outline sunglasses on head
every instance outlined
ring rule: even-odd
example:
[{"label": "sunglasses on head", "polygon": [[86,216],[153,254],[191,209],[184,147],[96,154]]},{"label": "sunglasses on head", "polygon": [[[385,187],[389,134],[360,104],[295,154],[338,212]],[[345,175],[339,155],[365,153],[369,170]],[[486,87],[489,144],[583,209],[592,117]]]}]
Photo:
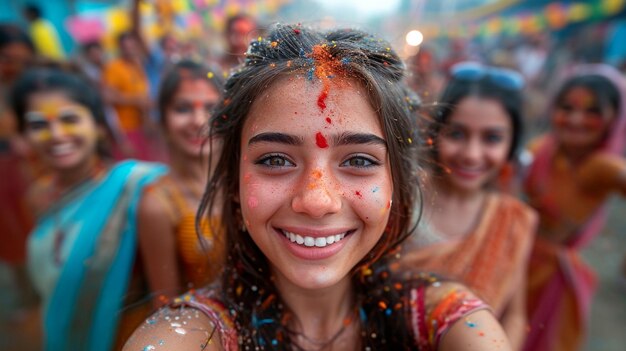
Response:
[{"label": "sunglasses on head", "polygon": [[450,71],[453,79],[464,80],[472,82],[487,78],[493,83],[499,87],[511,90],[521,90],[524,86],[524,77],[519,73],[509,69],[487,66],[481,64],[476,62],[460,62],[451,67]]}]

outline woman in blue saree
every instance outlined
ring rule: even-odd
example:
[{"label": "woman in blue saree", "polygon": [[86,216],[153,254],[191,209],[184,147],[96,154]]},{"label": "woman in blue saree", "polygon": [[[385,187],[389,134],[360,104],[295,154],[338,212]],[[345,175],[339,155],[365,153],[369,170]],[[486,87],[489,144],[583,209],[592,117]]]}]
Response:
[{"label": "woman in blue saree", "polygon": [[56,70],[36,70],[25,74],[15,85],[12,101],[18,120],[18,125],[49,171],[31,189],[29,199],[37,217],[36,228],[31,232],[28,243],[28,268],[34,286],[42,300],[42,322],[45,350],[110,350],[123,332],[120,327],[128,317],[123,311],[128,307],[128,297],[137,291],[128,289],[135,269],[136,239],[136,207],[143,188],[164,173],[165,166],[128,160],[112,166],[106,162],[101,142],[106,136],[106,125],[98,92],[79,77]]}]

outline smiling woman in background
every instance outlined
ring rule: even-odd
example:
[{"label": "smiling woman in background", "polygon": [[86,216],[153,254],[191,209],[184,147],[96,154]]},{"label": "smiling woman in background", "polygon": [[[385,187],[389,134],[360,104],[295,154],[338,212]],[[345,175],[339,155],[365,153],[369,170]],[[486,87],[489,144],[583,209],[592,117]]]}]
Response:
[{"label": "smiling woman in background", "polygon": [[80,77],[57,70],[30,70],[15,83],[11,101],[18,121],[18,126],[49,172],[36,182],[30,191],[30,203],[37,220],[35,229],[30,234],[28,244],[28,266],[31,279],[42,300],[42,322],[44,334],[44,350],[111,350],[118,330],[118,324],[132,317],[132,310],[120,317],[120,311],[138,292],[129,288],[136,249],[135,219],[136,205],[143,187],[164,172],[165,167],[129,161],[113,165],[108,161],[105,144],[107,134],[101,101],[96,89]]},{"label": "smiling woman in background", "polygon": [[[211,217],[211,226],[207,220],[202,220],[197,229],[195,218],[209,174],[214,166],[207,172],[208,153],[213,152],[212,160],[217,160],[221,151],[221,141],[206,139],[207,122],[219,100],[223,85],[220,75],[192,61],[181,61],[173,66],[164,76],[160,89],[158,103],[162,125],[168,146],[171,166],[168,174],[149,186],[141,200],[138,212],[140,249],[148,284],[157,306],[188,289],[201,287],[215,279],[223,266],[225,255],[224,250],[225,240],[216,229],[220,229],[219,218],[215,212]],[[201,231],[202,236],[198,237],[196,229]]]},{"label": "smiling woman in background", "polygon": [[500,192],[494,187],[498,177],[507,168],[507,162],[514,158],[522,134],[521,113],[523,78],[516,72],[469,62],[456,64],[451,70],[452,77],[439,100],[432,121],[427,128],[431,143],[430,163],[433,172],[430,177],[434,186],[430,190],[423,223],[407,248],[402,260],[407,266],[435,272],[466,284],[490,305],[502,324],[514,349],[520,349],[526,333],[525,284],[527,262],[536,226],[537,217],[533,210],[513,197]]}]

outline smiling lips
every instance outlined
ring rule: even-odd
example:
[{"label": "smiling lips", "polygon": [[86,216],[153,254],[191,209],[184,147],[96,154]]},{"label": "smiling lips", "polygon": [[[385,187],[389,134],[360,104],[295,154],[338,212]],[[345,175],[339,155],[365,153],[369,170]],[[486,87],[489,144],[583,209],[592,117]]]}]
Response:
[{"label": "smiling lips", "polygon": [[302,246],[309,247],[325,247],[334,243],[338,242],[344,238],[347,232],[339,234],[331,235],[323,237],[317,237],[305,236],[282,230],[282,232],[285,236],[288,239],[292,242]]},{"label": "smiling lips", "polygon": [[327,259],[341,252],[348,241],[348,239],[356,230],[339,229],[319,231],[299,228],[295,228],[283,229],[275,228],[276,232],[281,238],[289,252],[300,259],[309,260],[318,260]]}]

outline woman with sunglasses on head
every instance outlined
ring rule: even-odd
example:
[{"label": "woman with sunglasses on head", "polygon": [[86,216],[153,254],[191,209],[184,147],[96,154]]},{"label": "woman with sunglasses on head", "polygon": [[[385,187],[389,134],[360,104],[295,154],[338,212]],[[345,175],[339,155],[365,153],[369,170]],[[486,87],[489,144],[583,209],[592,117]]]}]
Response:
[{"label": "woman with sunglasses on head", "polygon": [[174,65],[164,76],[160,88],[158,102],[162,126],[168,145],[170,160],[170,169],[168,174],[149,186],[141,200],[138,212],[139,222],[138,229],[140,249],[149,287],[153,293],[155,305],[160,305],[190,288],[198,288],[214,280],[223,266],[225,240],[212,232],[211,228],[219,228],[218,217],[211,215],[212,226],[204,219],[200,224],[201,238],[197,236],[195,217],[209,173],[206,170],[209,150],[215,155],[212,159],[216,160],[221,150],[220,142],[205,139],[206,128],[209,118],[219,99],[223,86],[220,74],[215,74],[203,66],[192,61],[184,60]]},{"label": "woman with sunglasses on head", "polygon": [[530,204],[538,210],[540,217],[538,236],[533,249],[529,269],[528,308],[531,328],[526,345],[526,350],[576,350],[583,341],[591,300],[595,286],[595,275],[577,253],[600,233],[605,223],[607,198],[614,193],[626,194],[626,161],[622,156],[626,134],[626,81],[618,71],[607,65],[582,65],[575,68],[574,73],[563,84],[554,97],[551,110],[552,130],[531,143],[529,148],[534,158],[524,185]]},{"label": "woman with sunglasses on head", "polygon": [[42,327],[44,335],[44,350],[110,350],[120,326],[132,317],[132,310],[120,317],[120,310],[132,302],[134,296],[145,292],[134,290],[130,283],[136,249],[135,224],[136,205],[143,187],[164,172],[165,167],[129,161],[113,165],[109,161],[105,147],[107,133],[104,113],[98,91],[83,78],[59,70],[41,69],[26,72],[14,85],[11,100],[19,128],[49,171],[32,186],[29,197],[32,210],[36,217],[36,225],[28,238],[27,253],[28,269],[34,286],[42,301]]},{"label": "woman with sunglasses on head", "polygon": [[149,349],[153,350],[201,348],[207,350],[437,350],[510,350],[501,327],[480,301],[459,284],[438,280],[429,274],[404,276],[388,269],[387,262],[395,256],[395,248],[411,232],[417,192],[415,135],[402,84],[405,67],[386,42],[359,31],[342,29],[323,33],[300,26],[278,25],[266,39],[255,40],[248,49],[245,63],[227,80],[225,94],[211,121],[212,133],[223,140],[224,148],[205,192],[202,210],[221,209],[229,253],[220,284],[182,296],[174,305],[160,310],[140,327],[126,345],[125,350]]},{"label": "woman with sunglasses on head", "polygon": [[536,225],[536,215],[533,210],[513,197],[498,191],[495,186],[499,176],[515,156],[522,131],[521,109],[523,80],[517,72],[469,62],[453,65],[451,79],[436,105],[433,118],[427,128],[429,139],[432,191],[427,199],[424,218],[415,235],[405,250],[402,261],[406,266],[432,271],[459,281],[467,285],[490,305],[502,324],[514,349],[520,349],[526,332],[525,303],[525,276],[528,257]]}]

